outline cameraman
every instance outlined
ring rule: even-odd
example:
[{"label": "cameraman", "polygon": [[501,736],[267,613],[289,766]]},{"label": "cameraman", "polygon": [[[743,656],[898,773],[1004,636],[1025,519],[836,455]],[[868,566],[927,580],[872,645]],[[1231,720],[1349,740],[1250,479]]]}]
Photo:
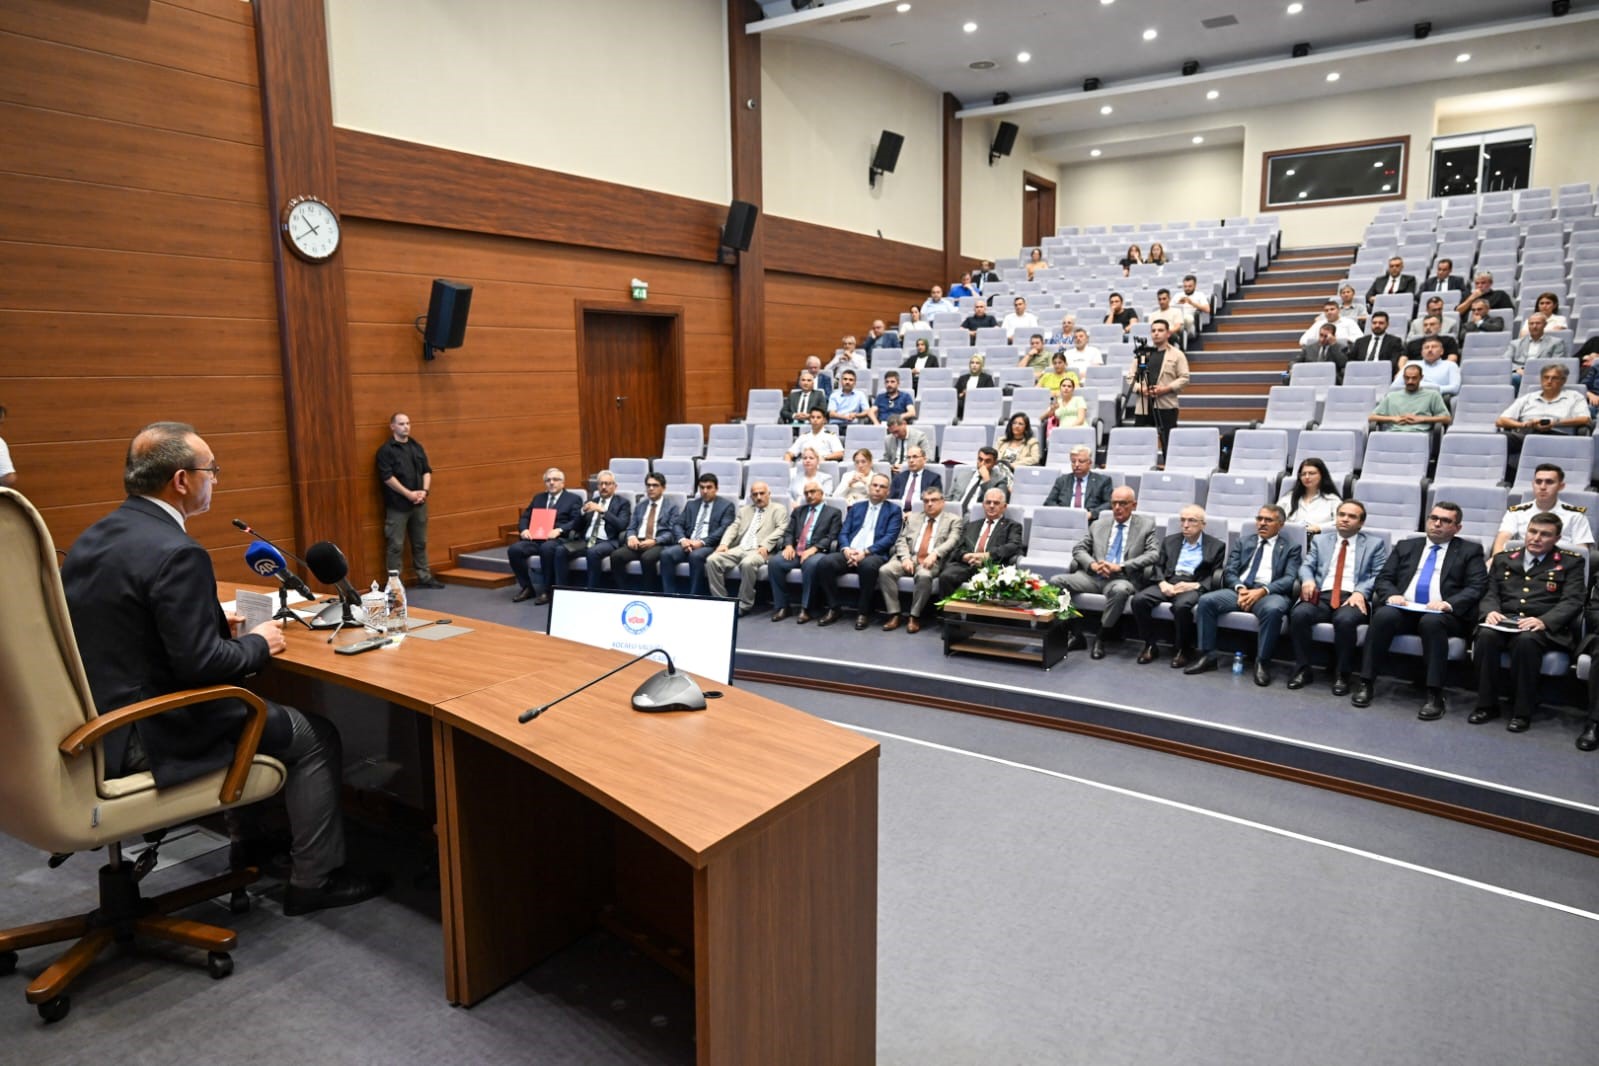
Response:
[{"label": "cameraman", "polygon": [[1150,325],[1151,343],[1135,342],[1134,351],[1135,359],[1125,375],[1131,384],[1135,425],[1157,427],[1163,451],[1167,435],[1177,422],[1179,411],[1179,395],[1190,379],[1189,365],[1183,352],[1170,343],[1170,331],[1165,321],[1153,321]]}]

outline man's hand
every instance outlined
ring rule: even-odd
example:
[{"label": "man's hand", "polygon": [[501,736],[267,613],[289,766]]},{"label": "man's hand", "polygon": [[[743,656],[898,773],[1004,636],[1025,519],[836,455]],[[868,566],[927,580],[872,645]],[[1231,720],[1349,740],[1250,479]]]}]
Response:
[{"label": "man's hand", "polygon": [[415,490],[408,493],[409,500],[413,505],[418,505],[424,502],[428,496],[426,490]]},{"label": "man's hand", "polygon": [[1369,614],[1369,607],[1363,594],[1356,592],[1352,592],[1349,597],[1345,599],[1344,603],[1357,609],[1363,614]]},{"label": "man's hand", "polygon": [[1497,625],[1503,622],[1505,617],[1500,611],[1490,611],[1484,617],[1483,622],[1491,626]]},{"label": "man's hand", "polygon": [[1452,613],[1452,605],[1447,600],[1434,600],[1425,605],[1428,609],[1448,613]]},{"label": "man's hand", "polygon": [[1267,589],[1258,587],[1244,590],[1238,594],[1239,606],[1241,610],[1249,610],[1267,594]]},{"label": "man's hand", "polygon": [[530,540],[534,539],[531,531],[531,527],[528,528],[521,531],[519,535],[522,540]]},{"label": "man's hand", "polygon": [[1315,602],[1318,590],[1315,580],[1307,580],[1302,583],[1300,593],[1302,602]]},{"label": "man's hand", "polygon": [[230,630],[230,636],[234,639],[238,639],[243,632],[244,617],[237,613],[228,613],[226,617]]},{"label": "man's hand", "polygon": [[843,553],[848,564],[853,567],[859,563],[865,557],[866,552],[862,550],[853,548],[846,548]]},{"label": "man's hand", "polygon": [[793,561],[796,556],[796,552],[794,546],[785,546],[781,551],[782,558],[786,561]]},{"label": "man's hand", "polygon": [[1533,616],[1527,616],[1520,619],[1517,624],[1518,628],[1525,632],[1536,632],[1545,630],[1547,626],[1541,618]]},{"label": "man's hand", "polygon": [[642,542],[639,537],[630,535],[627,539],[627,547],[632,550],[640,550]]},{"label": "man's hand", "polygon": [[253,635],[261,636],[266,642],[272,655],[282,654],[286,649],[286,642],[282,632],[282,624],[280,620],[273,619],[262,623],[249,631]]}]

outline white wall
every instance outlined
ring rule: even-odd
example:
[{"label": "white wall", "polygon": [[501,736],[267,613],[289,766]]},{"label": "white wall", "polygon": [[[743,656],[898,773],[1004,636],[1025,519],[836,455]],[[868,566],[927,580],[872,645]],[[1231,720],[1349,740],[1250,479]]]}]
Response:
[{"label": "white wall", "polygon": [[[723,0],[586,0],[581,4],[530,3],[520,0],[326,0],[334,123],[342,127],[718,203],[732,199],[725,14]],[[596,36],[595,27],[615,28]]]},{"label": "white wall", "polygon": [[[1060,166],[1034,155],[1024,121],[1017,124],[1021,127],[1012,154],[989,163],[988,154],[999,120],[985,118],[964,120],[962,127],[962,171],[961,254],[975,258],[1001,259],[1018,256],[1023,236],[1023,171],[1061,184]],[[1053,233],[1059,221],[1045,228],[1046,235]],[[1060,193],[1057,189],[1057,221],[1060,217]]]},{"label": "white wall", "polygon": [[[932,248],[942,248],[942,96],[921,83],[853,55],[813,43],[762,38],[762,80],[763,202],[765,213],[853,231]],[[884,129],[902,134],[905,139],[895,172],[879,176],[875,190],[867,185],[872,149]]]},{"label": "white wall", "polygon": [[1119,158],[1061,167],[1062,188],[1057,212],[1060,226],[1152,221],[1173,221],[1207,217],[1218,218],[1238,214],[1243,150],[1242,144],[1201,150],[1188,150],[1169,157]]}]

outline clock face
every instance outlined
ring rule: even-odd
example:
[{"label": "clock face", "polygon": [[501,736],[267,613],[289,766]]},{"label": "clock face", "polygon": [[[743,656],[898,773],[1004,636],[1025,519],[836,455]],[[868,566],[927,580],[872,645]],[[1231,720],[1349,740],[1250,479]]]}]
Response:
[{"label": "clock face", "polygon": [[315,262],[326,261],[337,251],[340,239],[340,227],[338,217],[324,201],[310,197],[301,197],[290,201],[284,212],[282,227],[285,238],[293,250],[303,258]]}]

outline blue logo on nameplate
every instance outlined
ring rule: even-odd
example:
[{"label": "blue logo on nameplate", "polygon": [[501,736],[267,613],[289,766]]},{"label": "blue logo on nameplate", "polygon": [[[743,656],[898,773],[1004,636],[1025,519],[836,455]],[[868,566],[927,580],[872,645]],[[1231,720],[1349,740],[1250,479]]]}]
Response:
[{"label": "blue logo on nameplate", "polygon": [[621,621],[624,628],[631,634],[637,636],[647,631],[653,623],[653,614],[648,604],[643,601],[631,601],[622,608]]}]

